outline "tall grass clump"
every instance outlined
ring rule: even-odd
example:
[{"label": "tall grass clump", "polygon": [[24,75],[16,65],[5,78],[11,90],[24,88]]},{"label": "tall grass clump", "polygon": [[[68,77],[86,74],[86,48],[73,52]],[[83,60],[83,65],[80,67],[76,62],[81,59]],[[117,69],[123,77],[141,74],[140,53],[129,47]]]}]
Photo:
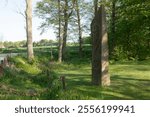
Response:
[{"label": "tall grass clump", "polygon": [[[35,57],[35,60],[31,62],[28,62],[26,58],[22,56],[17,56],[15,57],[9,58],[9,59],[11,66],[12,67],[8,67],[4,68],[4,75],[1,77],[1,81],[5,83],[2,83],[7,86],[10,85],[16,90],[20,93],[19,94],[18,96],[22,99],[47,99],[45,100],[52,99],[58,99],[60,95],[61,89],[61,81],[59,80],[59,76],[54,72],[53,68],[54,64],[50,64],[48,61],[48,60],[43,61],[44,59],[41,61],[37,58],[40,57],[42,58],[42,56]],[[14,94],[9,93],[9,95],[7,98],[11,97],[11,99],[16,99],[16,96],[12,95]]]}]

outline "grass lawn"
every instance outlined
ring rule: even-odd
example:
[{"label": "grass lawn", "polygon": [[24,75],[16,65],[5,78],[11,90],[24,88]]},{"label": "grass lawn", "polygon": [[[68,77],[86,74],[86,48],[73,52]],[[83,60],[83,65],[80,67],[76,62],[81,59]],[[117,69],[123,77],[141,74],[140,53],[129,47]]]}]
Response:
[{"label": "grass lawn", "polygon": [[[43,52],[41,55],[37,56],[35,62],[30,64],[22,57],[16,57],[12,59],[15,64],[15,66],[11,68],[7,68],[3,71],[5,71],[4,76],[0,77],[0,99],[107,99],[125,99],[129,100],[138,99],[150,99],[150,61],[145,61],[137,62],[139,61],[115,62],[110,64],[111,86],[105,87],[93,86],[91,83],[91,65],[90,58],[86,57],[82,59],[73,56],[73,54],[67,54],[72,57],[67,59],[66,57],[67,61],[61,64],[55,62],[50,66],[48,62],[50,58],[49,55],[51,54],[46,51],[45,54]],[[63,74],[66,78],[66,83],[67,88],[65,91],[58,87],[61,85],[57,78]],[[55,79],[51,83],[51,76]],[[51,72],[47,71],[51,69],[53,69]]]},{"label": "grass lawn", "polygon": [[[142,62],[133,62],[119,63],[111,64],[110,66],[111,86],[102,88],[101,87],[93,86],[91,84],[91,66],[89,63],[83,64],[75,64],[77,65],[71,64],[64,64],[58,69],[57,70],[58,74],[65,75],[67,79],[67,87],[69,91],[72,90],[76,92],[76,97],[83,99],[150,99],[150,61],[144,61]],[[71,93],[67,96],[70,97]],[[67,91],[65,95],[67,95]]]}]

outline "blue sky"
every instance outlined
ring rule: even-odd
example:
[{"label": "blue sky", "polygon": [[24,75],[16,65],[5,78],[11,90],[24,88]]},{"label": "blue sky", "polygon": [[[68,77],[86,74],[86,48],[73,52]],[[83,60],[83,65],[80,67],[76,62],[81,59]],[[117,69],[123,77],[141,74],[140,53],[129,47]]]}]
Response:
[{"label": "blue sky", "polygon": [[[23,11],[24,7],[25,9],[25,4],[24,0],[1,0],[0,5],[0,41],[14,41],[25,40],[26,38],[26,32],[24,26],[25,28],[25,20],[23,16],[16,12],[19,11]],[[40,19],[36,18],[38,17],[33,17],[33,41],[39,41],[39,40],[44,38],[51,39],[55,39],[55,34],[54,34],[52,29],[51,29],[43,34],[41,36],[40,33],[41,31],[37,29],[40,24]],[[35,3],[41,0],[33,0],[33,6],[35,6]],[[7,1],[9,2],[6,2]]]}]

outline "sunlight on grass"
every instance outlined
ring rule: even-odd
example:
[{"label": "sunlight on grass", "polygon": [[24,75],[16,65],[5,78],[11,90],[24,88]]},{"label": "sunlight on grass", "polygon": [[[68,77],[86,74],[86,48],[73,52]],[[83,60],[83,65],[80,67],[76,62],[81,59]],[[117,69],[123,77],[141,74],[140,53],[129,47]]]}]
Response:
[{"label": "sunlight on grass", "polygon": [[33,75],[37,75],[37,74],[41,73],[41,71],[37,65],[36,64],[32,64],[32,65],[27,62],[27,60],[20,57],[16,57],[14,60],[18,68],[20,68],[25,72]]},{"label": "sunlight on grass", "polygon": [[[74,58],[69,61],[65,62],[61,64],[56,62],[49,64],[49,57],[47,57],[47,52],[46,54],[42,59],[43,54],[39,54],[39,58],[38,56],[33,63],[28,63],[24,57],[18,56],[11,60],[15,65],[13,69],[9,68],[5,68],[5,75],[0,78],[0,99],[73,99],[71,100],[80,99],[96,99],[94,100],[103,99],[107,100],[114,99],[128,99],[126,100],[135,99],[150,99],[150,61],[135,62],[133,61],[121,63],[118,62],[110,64],[109,70],[111,78],[111,86],[107,87],[93,86],[91,82],[91,63],[89,59],[79,59]],[[59,78],[61,75],[65,76],[66,82],[66,91],[62,90],[62,86]],[[54,78],[54,80],[51,79]]]},{"label": "sunlight on grass", "polygon": [[102,95],[104,96],[105,94],[105,98],[107,94],[108,96],[111,95],[112,97],[116,97],[122,99],[135,99],[129,96],[125,95],[124,95],[120,93],[107,91],[102,91]]},{"label": "sunlight on grass", "polygon": [[[59,69],[56,69],[57,73],[65,75],[67,79],[68,88],[76,90],[77,94],[79,95],[83,94],[86,96],[88,96],[88,99],[150,99],[150,93],[149,95],[150,87],[149,89],[150,83],[150,66],[148,65],[139,65],[138,63],[130,62],[132,63],[118,64],[114,64],[110,65],[111,85],[110,87],[104,88],[103,89],[91,86],[91,65],[89,64],[78,65],[62,64],[60,68],[59,66]],[[82,97],[83,99],[85,98],[83,97]]]},{"label": "sunlight on grass", "polygon": [[150,71],[149,73],[150,69],[150,66],[148,65],[133,65],[127,64],[129,65],[111,65],[110,67],[110,71],[112,75],[118,75],[125,76],[131,78],[129,77],[133,77],[137,79],[150,79]]}]

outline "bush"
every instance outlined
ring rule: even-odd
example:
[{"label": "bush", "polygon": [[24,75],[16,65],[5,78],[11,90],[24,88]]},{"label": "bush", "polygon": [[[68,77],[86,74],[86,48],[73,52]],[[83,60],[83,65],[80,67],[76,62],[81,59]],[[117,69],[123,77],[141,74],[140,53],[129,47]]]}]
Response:
[{"label": "bush", "polygon": [[124,52],[123,48],[121,46],[117,46],[114,50],[114,51],[110,57],[112,60],[118,61],[127,60],[128,57],[127,56],[126,52]]}]

